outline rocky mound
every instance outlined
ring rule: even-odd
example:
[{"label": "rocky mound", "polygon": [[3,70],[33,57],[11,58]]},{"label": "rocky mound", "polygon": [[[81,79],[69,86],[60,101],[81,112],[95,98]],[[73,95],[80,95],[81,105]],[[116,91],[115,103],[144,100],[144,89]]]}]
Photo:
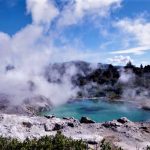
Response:
[{"label": "rocky mound", "polygon": [[11,103],[11,97],[7,95],[3,94],[0,94],[0,112],[2,113],[11,114],[15,114],[30,115],[34,115],[40,112],[46,111],[51,109],[53,107],[51,102],[50,101],[50,100],[43,96],[36,96],[28,98],[27,98],[20,104],[15,104],[15,105]]},{"label": "rocky mound", "polygon": [[[81,123],[77,120],[73,118],[65,118],[61,119],[54,116],[36,117],[23,116],[13,115],[1,114],[0,117],[0,136],[5,137],[9,137],[16,138],[20,140],[23,140],[27,138],[40,138],[41,136],[50,135],[54,135],[58,132],[56,131],[61,131],[66,137],[70,137],[74,139],[82,139],[90,144],[98,145],[96,144],[98,144],[104,139],[108,140],[115,145],[121,147],[125,150],[131,150],[144,149],[149,145],[150,147],[150,122],[144,123],[139,123],[137,122],[135,123],[131,121],[126,118],[120,118],[120,119],[107,122],[103,123],[95,123],[91,120],[91,123],[87,122]],[[86,118],[86,120],[90,120],[89,118]]]}]

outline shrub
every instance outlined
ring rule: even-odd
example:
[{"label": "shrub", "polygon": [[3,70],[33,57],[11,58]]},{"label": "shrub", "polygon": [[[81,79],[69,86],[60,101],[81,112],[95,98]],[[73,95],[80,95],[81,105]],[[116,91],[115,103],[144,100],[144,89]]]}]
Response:
[{"label": "shrub", "polygon": [[149,147],[148,145],[146,150],[150,150],[150,145]]},{"label": "shrub", "polygon": [[101,142],[100,148],[102,149],[100,150],[123,150],[123,149],[119,147],[119,148],[115,146],[109,142],[107,142],[104,138]]},{"label": "shrub", "polygon": [[59,132],[58,132],[55,137],[50,137],[46,136],[39,139],[31,139],[33,140],[26,139],[25,141],[21,142],[16,139],[13,139],[0,137],[0,150],[86,150],[86,145],[82,140],[76,141],[73,140],[64,136]]}]

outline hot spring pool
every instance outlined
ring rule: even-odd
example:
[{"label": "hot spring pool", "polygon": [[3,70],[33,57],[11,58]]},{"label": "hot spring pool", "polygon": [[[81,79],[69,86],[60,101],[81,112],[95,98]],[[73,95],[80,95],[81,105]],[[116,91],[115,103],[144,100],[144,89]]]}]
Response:
[{"label": "hot spring pool", "polygon": [[118,102],[112,103],[102,100],[77,100],[79,101],[74,101],[63,105],[55,108],[48,112],[45,112],[44,115],[48,115],[53,114],[58,117],[73,117],[77,119],[79,119],[83,116],[85,116],[89,117],[97,122],[101,122],[108,121],[122,117],[126,117],[130,119],[132,121],[150,121],[150,111],[146,111],[141,109],[134,106],[130,103],[122,103]]}]

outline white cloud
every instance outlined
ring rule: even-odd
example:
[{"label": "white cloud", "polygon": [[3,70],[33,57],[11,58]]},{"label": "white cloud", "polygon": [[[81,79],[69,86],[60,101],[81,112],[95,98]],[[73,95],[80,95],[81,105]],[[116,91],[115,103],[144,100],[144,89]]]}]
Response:
[{"label": "white cloud", "polygon": [[121,50],[117,50],[110,53],[114,54],[136,54],[137,55],[142,54],[149,50],[150,50],[150,46],[140,46],[142,47],[138,47]]},{"label": "white cloud", "polygon": [[53,1],[45,0],[27,0],[27,9],[28,13],[31,13],[33,21],[36,24],[48,24],[48,26],[51,22],[59,13],[58,9],[56,8],[52,2]]},{"label": "white cloud", "polygon": [[113,4],[117,5],[120,4],[121,1],[119,0],[96,0],[92,1],[94,0],[76,0],[75,11],[76,15],[81,16],[83,16],[86,11],[95,11],[101,15],[102,15],[102,16],[107,14],[107,12],[109,9]]},{"label": "white cloud", "polygon": [[6,34],[2,32],[0,32],[0,49],[1,47],[0,54],[1,58],[3,58],[8,52],[10,48],[10,39],[9,35]]},{"label": "white cloud", "polygon": [[73,1],[72,1],[66,6],[62,12],[61,16],[59,20],[59,25],[68,25],[75,24],[85,16],[89,14],[91,14],[103,17],[107,16],[109,13],[111,8],[115,8],[120,6],[122,0],[75,0]]},{"label": "white cloud", "polygon": [[10,57],[12,53],[11,54],[10,48],[11,50],[11,39],[9,35],[5,33],[0,32],[0,57],[1,55],[0,62],[1,62],[0,65],[1,70],[4,69],[4,64],[7,64],[8,63],[9,65],[10,61],[11,57]]},{"label": "white cloud", "polygon": [[122,32],[123,30],[125,34],[128,34],[134,37],[136,41],[137,41],[139,46],[146,46],[146,45],[150,46],[150,22],[148,22],[142,18],[138,18],[136,19],[132,19],[134,20],[128,19],[124,19],[119,21],[114,25],[120,28]]},{"label": "white cloud", "polygon": [[[143,16],[135,19],[130,19],[128,18],[122,19],[114,23],[114,26],[118,28],[120,31],[120,33],[117,33],[121,36],[119,37],[124,37],[123,41],[125,38],[128,42],[128,48],[125,48],[121,50],[116,50],[111,53],[116,54],[135,54],[139,55],[145,53],[145,52],[150,50],[150,22],[145,20]],[[133,46],[134,44],[134,48]]]},{"label": "white cloud", "polygon": [[120,56],[116,56],[112,58],[108,58],[108,60],[110,63],[119,64],[125,64],[130,61],[133,62],[133,61],[130,56],[126,56],[118,55]]}]

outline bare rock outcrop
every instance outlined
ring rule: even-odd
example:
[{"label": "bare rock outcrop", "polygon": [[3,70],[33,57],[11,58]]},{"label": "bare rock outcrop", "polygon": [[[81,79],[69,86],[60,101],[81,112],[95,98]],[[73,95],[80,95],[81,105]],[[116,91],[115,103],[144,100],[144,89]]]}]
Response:
[{"label": "bare rock outcrop", "polygon": [[16,115],[0,114],[0,136],[5,137],[17,138],[18,139],[22,141],[27,138],[39,138],[43,136],[47,136],[54,135],[59,131],[67,137],[72,138],[76,140],[82,139],[83,140],[90,144],[99,144],[102,139],[107,139],[112,141],[114,145],[121,147],[125,150],[131,150],[143,149],[147,147],[148,144],[150,147],[150,122],[133,122],[129,120],[126,118],[121,118],[117,120],[110,121],[103,123],[81,123],[77,120],[73,118],[65,118],[61,119],[56,117],[45,118],[47,117],[34,116],[30,117],[28,116]]},{"label": "bare rock outcrop", "polygon": [[15,104],[15,105],[11,103],[11,97],[7,95],[3,94],[0,94],[0,111],[1,113],[12,114],[17,114],[21,115],[19,114],[26,115],[35,115],[39,113],[40,112],[47,111],[51,109],[52,109],[53,106],[51,102],[48,98],[45,97],[40,95],[32,97],[27,98],[23,100],[20,104]]},{"label": "bare rock outcrop", "polygon": [[94,123],[96,122],[87,117],[81,117],[80,122],[81,123],[86,123],[86,124],[90,123]]}]

